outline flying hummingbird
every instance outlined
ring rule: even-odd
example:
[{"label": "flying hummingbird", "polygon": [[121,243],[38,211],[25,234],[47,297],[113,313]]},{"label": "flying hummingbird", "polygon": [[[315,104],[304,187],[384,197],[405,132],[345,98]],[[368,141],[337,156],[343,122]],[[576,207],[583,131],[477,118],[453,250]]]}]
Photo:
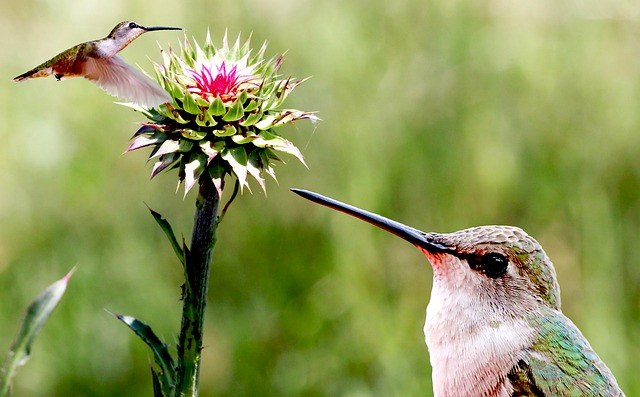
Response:
[{"label": "flying hummingbird", "polygon": [[34,78],[45,77],[52,75],[58,80],[73,77],[83,77],[89,80],[110,94],[125,100],[130,100],[144,106],[155,107],[163,103],[171,101],[171,97],[157,83],[129,64],[117,54],[139,36],[149,31],[166,30],[181,30],[181,28],[160,26],[152,27],[146,27],[132,21],[124,21],[115,26],[107,37],[79,44],[57,55],[51,59],[14,78],[16,82]]},{"label": "flying hummingbird", "polygon": [[510,226],[481,226],[446,234],[428,233],[309,191],[292,189],[297,194],[312,201],[363,220],[392,233],[414,245],[425,254],[432,266],[434,275],[431,298],[426,311],[425,338],[430,354],[435,397],[584,396],[624,396],[613,375],[575,325],[561,312],[559,287],[553,265],[538,242],[519,228]]}]

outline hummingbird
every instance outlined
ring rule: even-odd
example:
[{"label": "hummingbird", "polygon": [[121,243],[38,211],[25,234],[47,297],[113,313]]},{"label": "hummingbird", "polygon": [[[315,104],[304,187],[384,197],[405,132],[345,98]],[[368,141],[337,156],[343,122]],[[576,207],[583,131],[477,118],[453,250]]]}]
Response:
[{"label": "hummingbird", "polygon": [[16,82],[53,75],[58,81],[73,77],[83,77],[89,80],[110,94],[125,100],[130,100],[144,106],[155,107],[163,103],[172,101],[170,95],[154,81],[140,71],[129,64],[117,54],[138,37],[146,32],[162,30],[182,30],[181,28],[160,26],[148,27],[143,26],[133,21],[124,21],[115,26],[111,32],[105,38],[82,43],[72,47],[30,70],[14,78]]},{"label": "hummingbird", "polygon": [[539,243],[520,228],[509,226],[480,226],[444,234],[423,231],[307,190],[291,189],[295,193],[314,202],[358,218],[394,234],[414,245],[425,254],[433,269],[433,283],[430,301],[427,307],[424,333],[432,367],[432,378],[435,397],[584,396],[625,396],[611,372],[573,322],[562,313],[560,306],[560,291],[554,267]]}]

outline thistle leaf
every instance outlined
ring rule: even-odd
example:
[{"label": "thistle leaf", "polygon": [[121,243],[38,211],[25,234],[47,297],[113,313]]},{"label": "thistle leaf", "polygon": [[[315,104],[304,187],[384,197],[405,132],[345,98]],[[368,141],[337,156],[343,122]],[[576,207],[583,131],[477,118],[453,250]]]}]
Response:
[{"label": "thistle leaf", "polygon": [[255,151],[248,157],[247,168],[246,166],[248,172],[258,183],[266,195],[266,188],[265,181],[261,174],[259,155]]},{"label": "thistle leaf", "polygon": [[214,101],[211,104],[208,109],[208,113],[209,113],[213,116],[221,116],[226,113],[226,109],[223,102],[220,97],[216,97]]},{"label": "thistle leaf", "polygon": [[182,136],[188,139],[195,140],[201,140],[205,138],[207,134],[205,131],[201,131],[190,129],[181,129],[180,132]]},{"label": "thistle leaf", "polygon": [[244,114],[244,109],[243,107],[241,98],[239,98],[239,99],[235,101],[231,107],[227,112],[222,119],[225,121],[230,122],[239,120]]},{"label": "thistle leaf", "polygon": [[192,160],[185,164],[184,170],[185,172],[185,176],[184,180],[185,184],[185,197],[188,192],[195,184],[204,170],[207,163],[207,156],[201,155],[195,155]]},{"label": "thistle leaf", "polygon": [[294,144],[287,140],[283,138],[265,131],[262,131],[259,138],[255,139],[252,143],[256,146],[262,148],[268,148],[293,155],[304,165],[307,166],[300,151]]},{"label": "thistle leaf", "polygon": [[174,387],[175,367],[173,360],[169,352],[166,344],[162,342],[159,338],[153,331],[149,325],[133,317],[114,314],[114,316],[120,320],[132,330],[146,344],[150,347],[153,353],[154,360],[160,368],[158,375],[158,380],[160,384],[163,394],[168,396]]},{"label": "thistle leaf", "polygon": [[131,138],[132,139],[137,137],[143,134],[146,134],[154,131],[155,129],[150,126],[145,124],[146,125],[142,125]]},{"label": "thistle leaf", "polygon": [[6,396],[10,388],[10,383],[18,367],[24,365],[30,357],[32,344],[35,338],[42,328],[64,295],[68,282],[74,271],[72,269],[66,276],[52,284],[43,291],[34,299],[25,312],[20,328],[12,345],[6,362],[0,373],[0,396]]},{"label": "thistle leaf", "polygon": [[130,152],[138,149],[144,147],[153,145],[162,142],[167,138],[166,134],[161,133],[157,133],[150,137],[145,135],[141,135],[135,138],[131,145],[127,148],[126,152]]},{"label": "thistle leaf", "polygon": [[174,153],[179,151],[180,147],[180,141],[176,140],[165,140],[161,145],[157,151],[153,154],[152,159],[153,157],[157,157],[170,153]]},{"label": "thistle leaf", "polygon": [[247,127],[251,126],[255,124],[260,120],[261,120],[263,116],[263,112],[259,112],[255,113],[251,113],[245,120],[240,123],[241,126]]},{"label": "thistle leaf", "polygon": [[196,122],[198,126],[205,127],[213,127],[218,124],[217,123],[213,118],[211,114],[207,111],[205,111],[201,113],[196,117]]},{"label": "thistle leaf", "polygon": [[153,397],[169,397],[162,393],[162,388],[160,380],[158,374],[155,370],[152,365],[150,365],[151,369],[152,377]]},{"label": "thistle leaf", "polygon": [[258,138],[260,136],[256,135],[251,135],[247,136],[243,135],[234,135],[232,136],[231,137],[232,141],[236,143],[236,144],[243,145],[252,141]]},{"label": "thistle leaf", "polygon": [[220,197],[222,195],[222,191],[224,186],[224,178],[226,171],[226,167],[223,166],[220,161],[214,161],[208,168],[209,175]]},{"label": "thistle leaf", "polygon": [[155,220],[161,228],[167,237],[176,255],[182,264],[185,265],[185,254],[176,238],[172,228],[169,222],[159,213],[148,207],[148,208]]},{"label": "thistle leaf", "polygon": [[201,110],[196,102],[196,101],[191,94],[188,93],[184,95],[183,105],[183,109],[189,113],[193,115],[199,115],[201,112]]},{"label": "thistle leaf", "polygon": [[209,163],[223,150],[225,146],[224,141],[218,141],[214,143],[210,141],[206,141],[202,143],[201,142],[200,147],[202,151],[207,157],[207,163]]},{"label": "thistle leaf", "polygon": [[236,147],[236,148],[225,150],[222,154],[222,158],[228,162],[240,183],[241,189],[245,186],[249,187],[248,186],[247,181],[247,157],[245,149],[242,147]]}]

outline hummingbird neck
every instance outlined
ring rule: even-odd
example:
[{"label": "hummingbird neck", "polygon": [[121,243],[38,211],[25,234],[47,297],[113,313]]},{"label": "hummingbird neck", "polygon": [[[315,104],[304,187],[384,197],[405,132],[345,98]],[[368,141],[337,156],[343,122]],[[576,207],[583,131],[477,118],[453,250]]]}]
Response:
[{"label": "hummingbird neck", "polygon": [[[434,270],[434,278],[431,296],[427,310],[424,331],[433,370],[432,374],[435,396],[440,397],[469,396],[510,396],[511,387],[506,376],[512,367],[521,360],[526,349],[532,346],[536,336],[535,329],[527,323],[521,314],[537,308],[535,300],[514,300],[508,305],[495,304],[502,297],[492,296],[467,272],[452,271],[457,266],[468,266],[450,254],[430,257]],[[439,271],[444,269],[449,268],[449,272]]]},{"label": "hummingbird neck", "polygon": [[107,38],[100,40],[95,43],[96,47],[96,52],[102,57],[109,58],[114,56],[127,46],[133,39],[129,40],[117,39],[111,37],[107,37]]}]

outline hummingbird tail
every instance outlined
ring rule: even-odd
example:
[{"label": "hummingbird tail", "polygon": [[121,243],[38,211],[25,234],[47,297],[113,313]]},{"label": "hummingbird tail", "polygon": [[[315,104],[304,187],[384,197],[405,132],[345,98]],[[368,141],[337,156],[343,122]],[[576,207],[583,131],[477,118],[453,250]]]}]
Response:
[{"label": "hummingbird tail", "polygon": [[45,77],[49,76],[53,73],[53,69],[51,68],[47,68],[43,69],[39,67],[37,67],[24,73],[18,76],[13,79],[14,81],[18,82],[34,78]]}]

